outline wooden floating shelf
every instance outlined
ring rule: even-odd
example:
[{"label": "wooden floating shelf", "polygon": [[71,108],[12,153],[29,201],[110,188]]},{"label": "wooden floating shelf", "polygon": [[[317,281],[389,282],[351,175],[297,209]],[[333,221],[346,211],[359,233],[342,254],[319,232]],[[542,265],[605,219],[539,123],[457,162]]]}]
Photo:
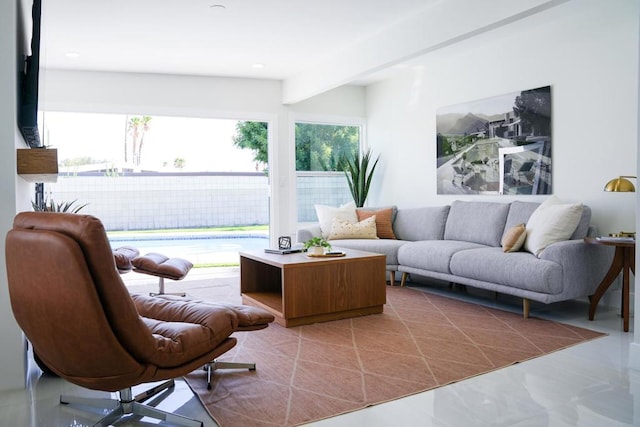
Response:
[{"label": "wooden floating shelf", "polygon": [[17,173],[25,180],[31,182],[56,182],[58,175],[58,166],[57,149],[41,148],[34,148],[30,149],[17,149]]}]

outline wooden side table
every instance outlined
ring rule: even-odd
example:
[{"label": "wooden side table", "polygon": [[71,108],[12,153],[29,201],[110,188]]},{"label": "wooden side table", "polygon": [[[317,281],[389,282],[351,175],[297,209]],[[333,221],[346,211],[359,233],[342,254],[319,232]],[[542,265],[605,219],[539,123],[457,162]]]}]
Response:
[{"label": "wooden side table", "polygon": [[591,237],[586,237],[584,241],[591,244],[600,244],[615,247],[615,254],[611,265],[607,273],[590,299],[589,320],[593,320],[598,303],[603,295],[622,271],[623,275],[622,304],[623,330],[628,333],[629,327],[630,282],[630,270],[635,276],[635,241],[627,241],[599,239]]}]

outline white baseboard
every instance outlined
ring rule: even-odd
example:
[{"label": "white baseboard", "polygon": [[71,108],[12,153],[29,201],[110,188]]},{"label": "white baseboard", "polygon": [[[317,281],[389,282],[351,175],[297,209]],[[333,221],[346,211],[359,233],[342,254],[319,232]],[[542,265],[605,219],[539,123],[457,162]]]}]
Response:
[{"label": "white baseboard", "polygon": [[[615,282],[607,291],[602,297],[598,305],[607,307],[612,308],[620,309],[621,307],[622,288],[620,279],[620,287]],[[632,285],[629,296],[630,300],[629,308],[630,310],[630,316],[634,317],[635,301],[635,290],[633,284]]]}]

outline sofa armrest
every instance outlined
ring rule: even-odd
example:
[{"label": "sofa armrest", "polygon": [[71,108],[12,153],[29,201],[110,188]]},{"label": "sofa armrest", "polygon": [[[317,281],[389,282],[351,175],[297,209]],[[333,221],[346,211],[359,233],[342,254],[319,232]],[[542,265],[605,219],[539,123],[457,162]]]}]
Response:
[{"label": "sofa armrest", "polygon": [[613,247],[586,243],[581,239],[574,239],[555,243],[548,246],[542,253],[540,258],[558,263],[562,266],[564,287],[563,294],[570,298],[581,297],[587,295],[591,296],[606,274],[611,264],[615,251]]},{"label": "sofa armrest", "polygon": [[591,225],[590,225],[588,228],[586,237],[595,237],[600,235],[597,226]]},{"label": "sofa armrest", "polygon": [[322,237],[321,229],[319,224],[313,224],[315,225],[308,226],[297,230],[297,243],[303,243],[312,238],[313,237]]}]

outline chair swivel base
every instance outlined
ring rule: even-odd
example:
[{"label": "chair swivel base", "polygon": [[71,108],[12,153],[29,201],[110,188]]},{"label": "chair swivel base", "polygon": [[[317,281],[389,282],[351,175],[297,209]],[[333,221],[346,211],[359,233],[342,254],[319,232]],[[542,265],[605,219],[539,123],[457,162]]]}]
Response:
[{"label": "chair swivel base", "polygon": [[159,291],[154,293],[155,292],[152,292],[148,295],[152,296],[165,295],[174,295],[184,297],[186,296],[186,292],[170,293],[165,292],[165,284],[164,279],[163,277],[159,277]]},{"label": "chair swivel base", "polygon": [[212,372],[218,369],[247,369],[250,371],[256,371],[256,363],[223,362],[215,360],[208,363],[202,368],[207,372],[207,389],[211,390],[212,386],[211,381]]},{"label": "chair swivel base", "polygon": [[95,424],[94,427],[106,427],[110,426],[115,422],[129,415],[144,417],[148,417],[169,422],[178,426],[191,427],[203,427],[203,422],[193,419],[161,410],[154,407],[153,403],[149,405],[142,402],[156,395],[162,391],[174,387],[175,383],[173,379],[163,383],[133,397],[131,387],[119,391],[119,399],[99,398],[89,398],[76,396],[60,395],[60,404],[73,404],[81,406],[103,409],[108,408],[110,412]]}]

